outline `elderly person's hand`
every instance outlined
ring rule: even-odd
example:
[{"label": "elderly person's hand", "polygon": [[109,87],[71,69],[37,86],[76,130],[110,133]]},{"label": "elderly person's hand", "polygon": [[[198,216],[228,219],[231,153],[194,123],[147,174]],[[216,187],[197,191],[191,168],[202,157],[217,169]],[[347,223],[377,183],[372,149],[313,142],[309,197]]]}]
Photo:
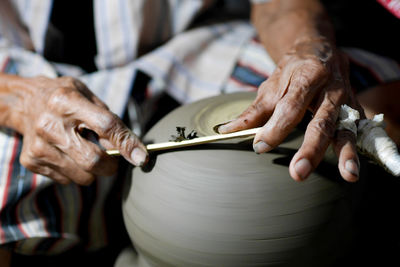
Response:
[{"label": "elderly person's hand", "polygon": [[85,185],[90,184],[96,175],[111,175],[117,170],[117,160],[109,155],[100,147],[82,136],[83,131],[90,130],[97,134],[98,140],[103,147],[109,149],[119,149],[122,155],[130,162],[135,165],[142,165],[147,159],[146,148],[139,140],[124,124],[116,115],[109,111],[106,105],[91,92],[83,83],[76,79],[68,77],[52,79],[44,77],[24,78],[10,75],[6,84],[9,91],[14,92],[15,98],[10,98],[15,104],[8,116],[7,125],[12,127],[23,135],[23,147],[20,157],[21,164],[33,172],[47,176],[61,183],[67,183],[71,181]]},{"label": "elderly person's hand", "polygon": [[294,156],[289,167],[290,175],[296,180],[303,180],[315,169],[322,159],[327,148],[333,141],[334,149],[339,159],[339,169],[343,178],[348,181],[357,181],[359,172],[359,163],[355,143],[355,135],[346,130],[336,131],[336,123],[341,105],[346,104],[360,111],[361,116],[365,116],[362,109],[355,99],[349,84],[347,65],[347,61],[344,55],[338,51],[327,41],[323,38],[316,39],[299,39],[295,44],[280,60],[276,69],[269,79],[259,86],[257,97],[251,106],[233,121],[219,127],[218,132],[223,133],[236,131],[264,125],[255,137],[253,145],[255,152],[260,153],[267,152],[280,144],[285,138],[302,119],[307,109],[313,113],[313,117],[307,127],[302,145]]}]

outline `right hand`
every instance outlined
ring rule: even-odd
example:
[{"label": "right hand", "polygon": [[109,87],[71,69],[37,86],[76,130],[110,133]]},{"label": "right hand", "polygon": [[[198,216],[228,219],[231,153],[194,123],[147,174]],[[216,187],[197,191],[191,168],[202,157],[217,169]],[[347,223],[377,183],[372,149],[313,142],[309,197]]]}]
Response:
[{"label": "right hand", "polygon": [[16,103],[10,119],[14,129],[23,134],[23,146],[20,158],[21,164],[33,172],[50,177],[61,183],[66,184],[72,181],[79,184],[88,185],[93,181],[96,175],[109,176],[117,171],[117,160],[108,154],[96,144],[84,138],[81,134],[83,130],[91,130],[97,134],[100,144],[107,149],[118,149],[124,158],[138,167],[146,162],[148,155],[145,147],[135,135],[124,124],[117,116],[79,80],[69,77],[64,77],[52,79],[44,77],[25,78],[15,77],[7,85],[18,94]]},{"label": "right hand", "polygon": [[339,160],[338,168],[343,179],[350,182],[357,181],[359,176],[359,163],[356,146],[356,136],[348,130],[336,130],[336,124],[342,104],[346,104],[358,110],[363,119],[365,116],[363,110],[357,101],[351,89],[348,73],[348,65],[346,56],[335,48],[331,43],[324,38],[304,38],[295,43],[293,47],[283,56],[273,74],[259,87],[257,96],[253,103],[236,119],[217,128],[220,133],[227,133],[262,126],[261,130],[255,136],[253,146],[257,153],[267,152],[281,144],[288,135],[301,120],[308,109],[314,116],[307,126],[302,145],[293,157],[289,166],[289,172],[294,180],[299,181],[306,179],[322,160],[328,147],[332,143]]}]

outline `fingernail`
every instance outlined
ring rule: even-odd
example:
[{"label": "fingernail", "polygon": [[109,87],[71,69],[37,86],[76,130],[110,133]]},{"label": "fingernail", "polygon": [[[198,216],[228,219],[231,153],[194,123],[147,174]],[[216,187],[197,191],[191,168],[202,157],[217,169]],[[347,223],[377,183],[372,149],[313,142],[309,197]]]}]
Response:
[{"label": "fingernail", "polygon": [[230,121],[225,122],[214,126],[213,129],[216,133],[224,133],[229,132],[230,128],[228,124],[234,120],[230,120]]},{"label": "fingernail", "polygon": [[271,149],[272,151],[272,147],[266,143],[262,141],[261,141],[257,142],[257,143],[253,145],[253,150],[258,154],[270,151]]},{"label": "fingernail", "polygon": [[304,158],[300,160],[295,164],[294,168],[296,172],[302,180],[303,180],[308,177],[312,169],[312,166],[309,160],[305,158]]},{"label": "fingernail", "polygon": [[359,175],[359,167],[357,163],[352,159],[345,161],[345,169],[352,174],[358,177]]},{"label": "fingernail", "polygon": [[143,166],[143,165],[145,162],[147,157],[147,153],[140,148],[139,147],[135,147],[131,154],[131,158],[135,166]]}]

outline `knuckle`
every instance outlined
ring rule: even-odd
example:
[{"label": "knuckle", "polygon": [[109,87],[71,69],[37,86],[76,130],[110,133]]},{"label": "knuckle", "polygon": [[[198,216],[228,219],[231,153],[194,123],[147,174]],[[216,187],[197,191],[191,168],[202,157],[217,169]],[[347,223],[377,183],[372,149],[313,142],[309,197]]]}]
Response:
[{"label": "knuckle", "polygon": [[82,89],[86,90],[87,88],[85,84],[81,81],[80,80],[70,76],[65,76],[60,78],[64,86],[72,88],[81,89]]},{"label": "knuckle", "polygon": [[[347,91],[343,88],[339,88],[336,93],[337,93],[337,97],[338,101],[336,102],[341,103],[345,103],[348,97],[349,96]],[[334,105],[335,107],[338,105]]]},{"label": "knuckle", "polygon": [[326,117],[330,119],[331,120],[336,120],[340,112],[340,108],[341,104],[346,103],[347,97],[348,97],[347,92],[343,88],[339,88],[338,90],[327,92],[327,93],[323,100],[323,111]]},{"label": "knuckle", "polygon": [[138,138],[134,135],[132,131],[128,128],[125,125],[118,116],[110,112],[105,112],[99,116],[98,115],[97,121],[98,123],[96,131],[99,135],[107,138],[113,144],[128,150],[131,149],[139,144]]},{"label": "knuckle", "polygon": [[76,183],[80,185],[87,186],[91,184],[94,181],[95,177],[93,174],[87,173],[88,174],[83,174],[80,176],[73,179],[72,180]]},{"label": "knuckle", "polygon": [[316,84],[322,83],[328,80],[330,73],[326,65],[318,59],[316,58],[309,58],[305,63],[307,67],[303,69],[301,69],[301,75],[299,75],[299,82],[307,86],[307,88],[314,86]]},{"label": "knuckle", "polygon": [[117,146],[128,152],[131,151],[140,144],[139,140],[129,129],[125,128],[114,132],[112,138]]},{"label": "knuckle", "polygon": [[335,138],[335,143],[339,145],[342,145],[350,141],[350,143],[355,144],[356,142],[356,137],[354,133],[348,130],[339,130],[341,131],[336,131]]},{"label": "knuckle", "polygon": [[291,81],[297,89],[301,92],[306,90],[310,88],[311,82],[313,80],[313,76],[315,76],[315,75],[312,71],[312,67],[310,66],[309,65],[307,70],[300,69],[295,73],[297,74],[292,77]]},{"label": "knuckle", "polygon": [[324,73],[326,73],[326,65],[325,63],[321,61],[319,57],[310,57],[312,58],[308,58],[307,60],[311,67],[313,67],[313,70],[317,71],[314,73],[319,73],[321,70]]},{"label": "knuckle", "polygon": [[47,103],[49,109],[54,111],[63,110],[63,109],[69,101],[69,96],[71,93],[71,88],[62,86],[55,89],[53,91],[50,95]]},{"label": "knuckle", "polygon": [[315,119],[310,122],[307,128],[315,132],[316,133],[321,134],[329,138],[329,139],[333,138],[336,128],[336,123],[331,119],[326,119],[318,118],[320,119]]},{"label": "knuckle", "polygon": [[65,111],[70,109],[71,105],[71,102],[81,97],[81,94],[76,89],[74,86],[59,86],[53,90],[48,99],[47,105],[50,110],[55,111],[61,113],[65,113]]},{"label": "knuckle", "polygon": [[34,170],[36,166],[35,162],[32,157],[31,157],[26,153],[22,153],[19,160],[21,165],[28,169],[33,171]]},{"label": "knuckle", "polygon": [[265,106],[263,100],[259,100],[254,102],[249,106],[249,108],[241,115],[246,116],[252,116],[262,114],[264,114],[265,110]]},{"label": "knuckle", "polygon": [[82,90],[86,90],[84,91],[88,90],[88,89],[85,83],[78,79],[74,79],[73,81],[73,85],[77,88]]},{"label": "knuckle", "polygon": [[316,57],[311,57],[313,58],[308,58],[305,63],[307,65],[307,69],[304,73],[303,71],[304,75],[305,75],[312,78],[319,78],[328,77],[329,75],[329,71],[327,65],[318,58]]},{"label": "knuckle", "polygon": [[298,115],[302,113],[303,108],[300,102],[292,99],[288,99],[290,100],[282,101],[278,102],[276,106],[276,112],[278,112],[280,118],[284,118],[284,120],[280,120],[281,122],[286,121],[288,128],[291,124],[292,125],[296,124],[300,122],[302,116]]},{"label": "knuckle", "polygon": [[325,145],[321,144],[315,144],[311,145],[307,148],[303,150],[303,153],[309,158],[311,163],[313,166],[313,168],[317,167],[318,163],[321,159],[321,158],[325,153],[327,149],[327,148]]},{"label": "knuckle", "polygon": [[55,177],[55,173],[50,168],[46,167],[41,167],[43,168],[38,168],[36,172],[44,176],[48,177],[53,178]]},{"label": "knuckle", "polygon": [[[325,112],[329,111],[333,111],[338,110],[338,103],[340,103],[340,101],[335,101],[331,95],[331,94],[328,93],[326,97],[325,97],[323,101],[324,101],[323,106],[324,104],[324,110]],[[339,100],[338,98],[337,100]]]},{"label": "knuckle", "polygon": [[98,120],[100,123],[100,125],[98,125],[100,133],[98,134],[102,135],[107,136],[112,136],[114,132],[119,132],[122,127],[122,124],[118,116],[110,112],[104,112],[104,113],[98,116]]},{"label": "knuckle", "polygon": [[42,137],[46,137],[51,136],[54,134],[57,127],[57,121],[48,113],[43,113],[36,121],[34,129],[37,134]]},{"label": "knuckle", "polygon": [[293,98],[288,98],[283,101],[278,102],[277,105],[278,110],[283,113],[297,113],[303,109],[301,102]]},{"label": "knuckle", "polygon": [[133,147],[136,147],[139,143],[137,138],[135,138],[131,131],[128,129],[123,129],[119,131],[118,131],[116,139],[119,145],[123,147],[125,146],[131,148],[129,149],[133,149]]},{"label": "knuckle", "polygon": [[33,83],[41,87],[46,87],[46,85],[51,84],[53,80],[53,79],[43,75],[37,75],[39,76],[31,77],[30,79]]},{"label": "knuckle", "polygon": [[20,159],[20,164],[26,168],[27,169],[35,173],[48,177],[52,177],[52,175],[53,171],[48,167],[42,165],[34,158],[26,154],[21,154]]},{"label": "knuckle", "polygon": [[264,94],[266,89],[268,89],[268,86],[269,82],[266,82],[269,80],[266,80],[262,82],[259,86],[259,90],[257,91],[257,95],[259,96]]},{"label": "knuckle", "polygon": [[31,157],[38,159],[42,159],[42,158],[46,157],[46,150],[44,142],[39,139],[36,139],[32,144],[30,148],[30,151]]},{"label": "knuckle", "polygon": [[67,86],[74,86],[77,79],[70,76],[64,76],[59,78],[57,78],[61,81],[62,81],[63,84]]}]

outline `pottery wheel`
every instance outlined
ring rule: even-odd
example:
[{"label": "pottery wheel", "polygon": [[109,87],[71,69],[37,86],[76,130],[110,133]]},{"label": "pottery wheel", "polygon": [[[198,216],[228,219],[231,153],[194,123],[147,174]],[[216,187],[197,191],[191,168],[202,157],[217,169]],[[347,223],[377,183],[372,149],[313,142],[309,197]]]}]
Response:
[{"label": "pottery wheel", "polygon": [[[320,266],[335,257],[345,245],[347,219],[346,208],[343,199],[344,191],[341,185],[335,181],[338,176],[336,164],[332,155],[328,154],[317,170],[304,182],[296,182],[291,179],[288,172],[288,165],[292,156],[300,145],[303,137],[301,131],[294,131],[280,147],[268,153],[258,155],[251,150],[251,142],[236,139],[195,147],[163,152],[155,155],[155,163],[150,171],[134,168],[132,179],[128,179],[123,204],[124,219],[128,232],[140,255],[137,266],[232,266],[267,265]],[[144,141],[161,142],[168,141],[175,132],[176,126],[186,127],[187,131],[196,130],[200,136],[214,134],[212,129],[215,125],[235,118],[251,103],[256,95],[252,93],[237,93],[205,99],[176,109],[156,124],[145,137]]]}]

